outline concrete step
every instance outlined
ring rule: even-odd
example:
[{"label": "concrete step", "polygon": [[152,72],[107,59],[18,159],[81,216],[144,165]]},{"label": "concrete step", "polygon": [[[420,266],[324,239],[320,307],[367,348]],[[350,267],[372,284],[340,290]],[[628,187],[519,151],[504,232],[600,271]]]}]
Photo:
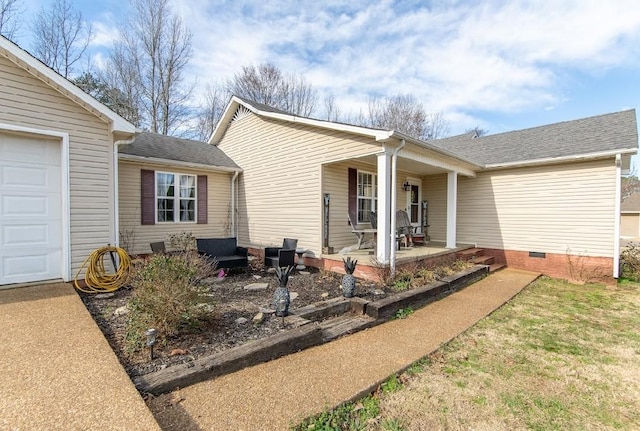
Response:
[{"label": "concrete step", "polygon": [[484,250],[480,248],[469,248],[471,249],[467,249],[457,252],[456,255],[458,258],[466,260],[470,260],[477,256],[479,256],[483,254]]},{"label": "concrete step", "polygon": [[470,261],[475,264],[487,265],[491,265],[495,262],[495,258],[493,256],[489,256],[479,255],[481,256],[476,256],[471,259]]},{"label": "concrete step", "polygon": [[490,265],[489,266],[489,273],[492,273],[500,270],[506,268],[506,265],[502,263],[494,263]]}]

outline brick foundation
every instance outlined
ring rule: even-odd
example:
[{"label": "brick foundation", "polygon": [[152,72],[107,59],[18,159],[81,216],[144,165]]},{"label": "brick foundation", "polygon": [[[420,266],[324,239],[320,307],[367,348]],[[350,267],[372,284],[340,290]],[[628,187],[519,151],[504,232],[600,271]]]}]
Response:
[{"label": "brick foundation", "polygon": [[609,283],[615,283],[613,276],[613,258],[547,253],[531,257],[529,252],[483,248],[485,256],[494,256],[496,262],[505,263],[508,267],[539,272],[552,277],[568,279],[575,282],[598,281]]}]

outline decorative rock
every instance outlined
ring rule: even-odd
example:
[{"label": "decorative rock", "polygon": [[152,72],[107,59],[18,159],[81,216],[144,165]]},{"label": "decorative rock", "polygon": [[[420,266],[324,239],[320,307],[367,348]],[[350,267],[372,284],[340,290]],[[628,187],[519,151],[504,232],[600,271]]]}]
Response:
[{"label": "decorative rock", "polygon": [[267,315],[274,314],[276,310],[267,308],[260,307],[259,310],[259,312],[264,314]]},{"label": "decorative rock", "polygon": [[113,298],[115,295],[115,293],[111,292],[107,293],[103,293],[95,295],[95,298],[98,299],[106,299]]},{"label": "decorative rock", "polygon": [[243,290],[254,291],[259,291],[268,289],[269,283],[253,283],[248,285],[244,286]]},{"label": "decorative rock", "polygon": [[266,317],[264,313],[260,312],[253,317],[253,324],[257,325],[262,323],[265,319]]},{"label": "decorative rock", "polygon": [[186,350],[177,348],[179,349],[172,349],[169,355],[170,356],[184,355],[187,353]]},{"label": "decorative rock", "polygon": [[327,298],[329,297],[329,293],[327,292],[323,292],[321,295],[322,298]]},{"label": "decorative rock", "polygon": [[243,317],[240,317],[235,320],[235,322],[236,324],[241,325],[246,324],[248,321],[249,320]]},{"label": "decorative rock", "polygon": [[299,271],[299,274],[302,275],[310,275],[310,272],[306,271]]},{"label": "decorative rock", "polygon": [[292,301],[298,297],[299,297],[299,294],[296,292],[290,292],[290,300]]},{"label": "decorative rock", "polygon": [[263,277],[257,274],[254,274],[253,277],[254,279],[258,280],[262,278]]},{"label": "decorative rock", "polygon": [[271,274],[275,273],[275,268],[271,267],[267,269],[267,273]]},{"label": "decorative rock", "polygon": [[120,316],[127,315],[129,312],[129,310],[127,306],[125,305],[126,306],[122,306],[115,309],[113,313],[114,316]]}]

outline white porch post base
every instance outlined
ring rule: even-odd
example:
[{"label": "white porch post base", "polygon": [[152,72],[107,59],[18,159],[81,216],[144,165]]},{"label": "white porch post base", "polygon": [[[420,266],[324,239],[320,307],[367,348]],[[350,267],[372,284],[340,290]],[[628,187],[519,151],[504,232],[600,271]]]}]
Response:
[{"label": "white porch post base", "polygon": [[457,211],[457,172],[453,171],[454,172],[448,172],[447,183],[447,218],[446,241],[446,248],[452,249],[456,247],[456,240],[457,236],[456,229],[457,217],[456,219]]}]

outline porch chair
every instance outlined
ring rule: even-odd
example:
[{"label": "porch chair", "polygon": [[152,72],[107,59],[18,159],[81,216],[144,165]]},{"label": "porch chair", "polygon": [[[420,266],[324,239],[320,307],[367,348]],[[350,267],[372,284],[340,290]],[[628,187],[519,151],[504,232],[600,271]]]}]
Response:
[{"label": "porch chair", "polygon": [[409,217],[406,211],[402,210],[398,210],[396,213],[396,231],[398,236],[404,238],[404,247],[409,247],[413,245],[414,239],[416,235],[415,231],[415,227],[411,223]]},{"label": "porch chair", "polygon": [[375,236],[377,233],[377,228],[374,228],[374,224],[377,223],[377,218],[372,224],[372,228],[368,229],[358,229],[357,225],[353,223],[350,212],[347,212],[348,219],[352,232],[356,237],[358,242],[357,244],[358,250],[361,248],[364,237],[366,233],[371,233]]},{"label": "porch chair", "polygon": [[162,254],[166,253],[166,246],[164,241],[160,241],[158,242],[152,242],[150,243],[150,247],[152,251],[152,253],[157,254]]},{"label": "porch chair", "polygon": [[265,247],[265,252],[264,263],[265,267],[280,267],[295,266],[295,260],[297,243],[298,239],[284,238],[282,247]]}]

